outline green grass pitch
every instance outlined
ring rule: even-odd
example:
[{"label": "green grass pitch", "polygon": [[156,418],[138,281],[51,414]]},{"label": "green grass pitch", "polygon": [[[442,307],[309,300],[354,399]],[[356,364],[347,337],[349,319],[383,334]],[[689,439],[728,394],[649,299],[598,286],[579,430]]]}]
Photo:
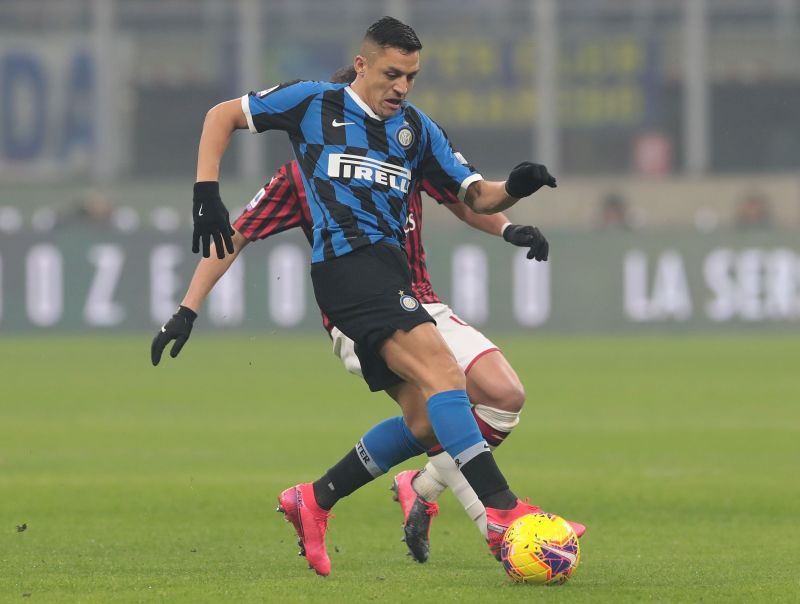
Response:
[{"label": "green grass pitch", "polygon": [[280,334],[213,336],[198,329],[180,357],[153,368],[148,361],[150,334],[91,338],[5,337],[0,341],[0,601],[76,602],[365,601],[487,602],[796,601],[800,598],[800,379],[800,339],[790,336],[497,338],[525,382],[529,398],[521,425],[496,455],[514,490],[543,507],[587,524],[582,564],[567,586],[547,588],[511,585],[452,495],[445,493],[432,532],[432,559],[423,566],[410,561],[401,542],[400,509],[389,497],[390,476],[382,477],[337,505],[328,540],[334,570],[328,579],[315,576],[298,556],[291,529],[274,510],[278,493],[288,485],[318,477],[374,423],[397,412],[385,395],[370,394],[360,381],[343,372],[323,336]]}]

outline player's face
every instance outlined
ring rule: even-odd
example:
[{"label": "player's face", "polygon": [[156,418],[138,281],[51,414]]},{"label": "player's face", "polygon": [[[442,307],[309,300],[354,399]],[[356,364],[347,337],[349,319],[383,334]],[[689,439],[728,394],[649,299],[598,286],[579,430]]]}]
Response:
[{"label": "player's face", "polygon": [[356,81],[356,91],[374,112],[382,118],[388,118],[394,115],[398,110],[413,86],[414,80],[419,70],[419,52],[407,53],[395,48],[386,48],[365,56],[360,55],[356,57],[355,66],[359,76]]}]

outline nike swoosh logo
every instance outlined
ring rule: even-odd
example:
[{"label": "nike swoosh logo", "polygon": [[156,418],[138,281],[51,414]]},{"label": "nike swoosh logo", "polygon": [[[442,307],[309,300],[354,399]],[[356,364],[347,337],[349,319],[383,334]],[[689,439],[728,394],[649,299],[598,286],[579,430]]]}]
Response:
[{"label": "nike swoosh logo", "polygon": [[202,203],[199,209],[198,216],[202,216],[203,214],[203,206]]},{"label": "nike swoosh logo", "polygon": [[576,560],[576,555],[570,552],[565,551],[559,548],[543,544],[540,544],[540,547],[545,550],[551,552],[568,560],[572,564],[574,564]]},{"label": "nike swoosh logo", "polygon": [[331,123],[333,127],[340,127],[350,125],[355,125],[355,123],[353,122],[338,122],[335,118]]},{"label": "nike swoosh logo", "polygon": [[166,332],[165,326],[162,326],[161,328],[161,332],[163,333],[167,333]]}]

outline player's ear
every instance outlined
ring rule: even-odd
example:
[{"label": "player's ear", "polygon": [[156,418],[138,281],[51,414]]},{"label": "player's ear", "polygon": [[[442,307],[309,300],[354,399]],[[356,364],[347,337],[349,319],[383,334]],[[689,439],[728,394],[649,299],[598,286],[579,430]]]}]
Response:
[{"label": "player's ear", "polygon": [[362,55],[357,55],[354,60],[354,67],[356,72],[358,76],[363,76],[367,66],[367,59]]}]

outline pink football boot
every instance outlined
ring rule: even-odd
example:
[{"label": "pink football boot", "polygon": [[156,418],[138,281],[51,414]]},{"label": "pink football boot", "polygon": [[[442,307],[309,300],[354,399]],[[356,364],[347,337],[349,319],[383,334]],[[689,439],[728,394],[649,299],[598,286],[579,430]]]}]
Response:
[{"label": "pink football boot", "polygon": [[[530,505],[526,499],[525,503],[518,499],[516,507],[510,510],[503,510],[486,507],[487,530],[488,538],[487,540],[489,549],[498,561],[500,561],[500,550],[503,536],[508,527],[518,518],[527,514],[543,513],[543,510],[537,506]],[[579,538],[586,532],[586,527],[580,523],[568,521]]]},{"label": "pink football boot", "polygon": [[421,563],[427,561],[429,554],[429,537],[432,518],[438,514],[439,508],[437,502],[429,502],[416,493],[412,485],[413,480],[419,472],[418,470],[408,470],[399,473],[394,478],[391,489],[394,493],[394,500],[399,502],[404,516],[404,540],[409,550],[410,555],[417,561]]},{"label": "pink football boot", "polygon": [[314,569],[320,576],[329,576],[331,568],[331,563],[326,550],[325,541],[328,520],[332,514],[316,505],[312,483],[303,483],[287,489],[279,495],[279,506],[276,511],[283,513],[286,521],[292,523],[298,536],[298,543],[300,547],[300,555],[305,556],[310,568]]}]

